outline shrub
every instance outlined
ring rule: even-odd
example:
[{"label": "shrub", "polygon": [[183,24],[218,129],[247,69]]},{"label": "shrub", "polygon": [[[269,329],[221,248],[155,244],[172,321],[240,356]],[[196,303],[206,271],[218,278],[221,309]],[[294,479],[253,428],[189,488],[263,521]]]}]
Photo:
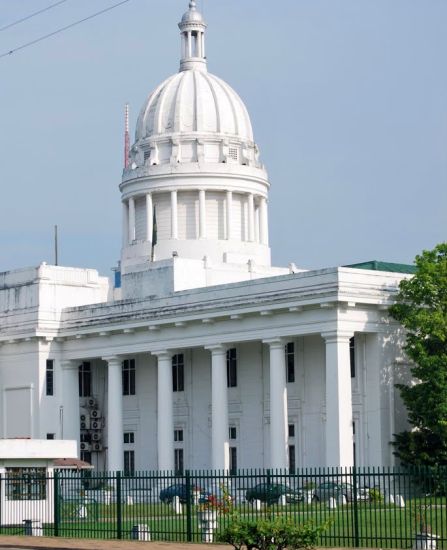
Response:
[{"label": "shrub", "polygon": [[384,497],[378,488],[372,488],[370,489],[369,490],[369,497],[370,501],[376,503],[380,503],[384,501]]},{"label": "shrub", "polygon": [[261,520],[256,522],[239,518],[235,518],[223,531],[218,537],[220,542],[224,542],[232,545],[235,550],[241,550],[244,546],[249,550],[282,550],[286,548],[290,550],[295,550],[301,548],[313,548],[316,544],[320,535],[328,526],[330,521],[317,526],[311,521],[298,525],[294,523],[289,519],[285,519],[281,517],[275,517],[277,518]]}]

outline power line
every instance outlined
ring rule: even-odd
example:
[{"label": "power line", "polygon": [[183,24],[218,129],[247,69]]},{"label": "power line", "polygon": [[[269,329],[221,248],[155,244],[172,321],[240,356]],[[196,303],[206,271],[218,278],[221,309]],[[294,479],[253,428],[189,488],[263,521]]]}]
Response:
[{"label": "power line", "polygon": [[91,19],[107,12],[113,9],[130,1],[131,0],[123,0],[119,2],[102,10],[92,14],[82,19],[60,28],[52,32],[42,36],[27,43],[21,45],[15,48],[4,53],[0,54],[0,58],[8,56],[18,51],[26,48],[51,37]]},{"label": "power line", "polygon": [[12,22],[2,27],[0,27],[0,31],[3,31],[14,26],[26,21],[32,18],[53,8],[59,5],[68,1],[69,0],[59,0],[59,1],[52,4],[38,11],[32,13],[22,18]]}]

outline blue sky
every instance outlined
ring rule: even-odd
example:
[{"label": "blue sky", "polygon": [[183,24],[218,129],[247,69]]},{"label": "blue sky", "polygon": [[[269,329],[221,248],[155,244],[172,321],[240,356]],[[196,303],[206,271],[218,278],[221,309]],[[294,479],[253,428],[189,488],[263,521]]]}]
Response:
[{"label": "blue sky", "polygon": [[[292,261],[304,268],[325,267],[373,259],[408,262],[420,251],[446,239],[447,213],[447,72],[444,67],[447,51],[447,2],[443,0],[198,0],[208,22],[207,49],[209,71],[226,80],[243,98],[251,116],[256,139],[271,180],[269,216],[273,264],[286,265]],[[52,225],[60,226],[60,264],[96,268],[107,275],[120,256],[121,231],[120,182],[122,164],[124,103],[130,101],[132,132],[142,101],[160,81],[178,70],[179,34],[177,23],[188,5],[186,0],[131,0],[127,4],[32,47],[0,59],[0,271],[53,261]],[[0,32],[0,53],[111,5],[117,0],[71,0],[22,24]],[[0,27],[54,2],[50,0],[0,0]]]}]

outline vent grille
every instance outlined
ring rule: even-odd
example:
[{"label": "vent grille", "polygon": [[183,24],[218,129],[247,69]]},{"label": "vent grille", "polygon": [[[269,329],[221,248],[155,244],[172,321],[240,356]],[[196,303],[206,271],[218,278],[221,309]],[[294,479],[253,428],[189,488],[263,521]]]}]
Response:
[{"label": "vent grille", "polygon": [[229,152],[228,154],[229,158],[233,159],[234,160],[238,160],[238,149],[234,147],[229,147]]}]

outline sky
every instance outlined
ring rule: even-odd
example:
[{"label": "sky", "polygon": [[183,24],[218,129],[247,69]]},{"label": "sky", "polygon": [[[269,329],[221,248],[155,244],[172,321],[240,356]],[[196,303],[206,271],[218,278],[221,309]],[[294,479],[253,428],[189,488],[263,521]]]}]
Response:
[{"label": "sky", "polygon": [[[447,92],[447,0],[197,0],[208,24],[206,42],[209,71],[227,81],[241,96],[250,112],[255,138],[270,177],[269,226],[273,265],[284,266],[291,262],[308,270],[376,259],[409,263],[421,251],[447,239]],[[140,106],[157,84],[178,70],[180,39],[177,24],[187,7],[187,0],[131,0],[109,12],[41,42],[0,59],[0,272],[53,261],[53,226],[59,225],[59,264],[95,268],[107,276],[119,258],[121,242],[121,209],[119,188],[123,162],[124,104],[130,102],[132,135]],[[114,4],[118,0],[66,0],[60,5],[11,28],[0,31],[0,54]],[[51,4],[57,0],[0,0],[0,28]]]}]

